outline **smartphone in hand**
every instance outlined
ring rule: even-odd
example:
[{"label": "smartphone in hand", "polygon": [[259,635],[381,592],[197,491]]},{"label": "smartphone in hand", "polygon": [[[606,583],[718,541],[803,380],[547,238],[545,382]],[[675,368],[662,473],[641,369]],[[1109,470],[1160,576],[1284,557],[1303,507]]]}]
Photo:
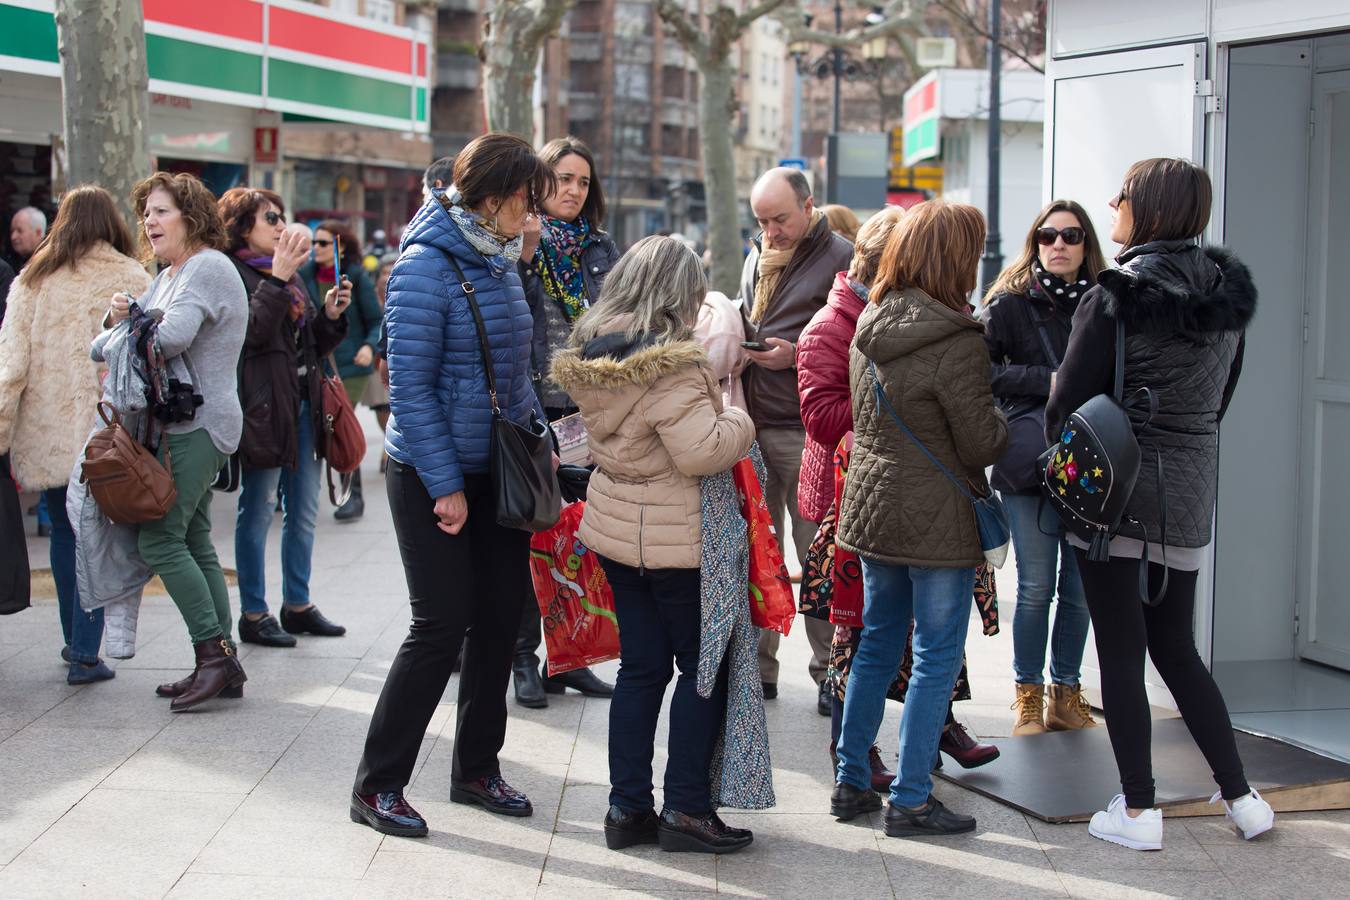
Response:
[{"label": "smartphone in hand", "polygon": [[772,348],[765,343],[757,341],[745,341],[740,343],[740,346],[745,349],[760,352],[769,352]]}]

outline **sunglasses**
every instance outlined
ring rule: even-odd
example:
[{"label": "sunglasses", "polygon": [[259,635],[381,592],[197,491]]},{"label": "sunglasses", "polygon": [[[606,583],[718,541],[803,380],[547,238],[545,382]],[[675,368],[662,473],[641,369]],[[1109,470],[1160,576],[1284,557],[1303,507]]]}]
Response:
[{"label": "sunglasses", "polygon": [[334,244],[334,240],[320,239],[316,239],[311,242],[315,246],[328,248]]},{"label": "sunglasses", "polygon": [[266,211],[263,215],[265,222],[270,226],[275,226],[283,221],[283,216],[279,213],[275,211]]},{"label": "sunglasses", "polygon": [[1057,238],[1062,237],[1066,245],[1075,246],[1082,243],[1085,237],[1085,230],[1079,227],[1071,227],[1060,229],[1046,226],[1036,229],[1036,242],[1043,246],[1050,246],[1054,244]]}]

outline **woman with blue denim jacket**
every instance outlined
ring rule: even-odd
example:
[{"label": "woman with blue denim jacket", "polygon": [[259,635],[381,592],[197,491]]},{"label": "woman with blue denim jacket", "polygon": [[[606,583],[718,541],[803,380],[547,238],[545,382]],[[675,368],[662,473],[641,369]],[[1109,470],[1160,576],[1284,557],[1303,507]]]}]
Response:
[{"label": "woman with blue denim jacket", "polygon": [[531,383],[532,320],[517,268],[524,230],[539,198],[553,191],[554,175],[524,140],[495,132],[474,140],[457,156],[450,188],[435,190],[406,229],[400,258],[390,277],[386,301],[387,356],[392,419],[386,434],[388,497],[410,594],[411,628],[391,667],[370,725],[351,800],[350,818],[388,835],[425,836],[426,822],[404,797],[425,732],[464,645],[451,779],[451,800],[510,816],[531,816],[530,800],[503,780],[497,756],[504,742],[507,713],[505,695],[523,602],[530,595],[529,533],[497,525],[489,472],[490,431],[493,413],[474,317],[461,283],[470,282],[483,319],[502,413],[520,425],[544,414]]}]

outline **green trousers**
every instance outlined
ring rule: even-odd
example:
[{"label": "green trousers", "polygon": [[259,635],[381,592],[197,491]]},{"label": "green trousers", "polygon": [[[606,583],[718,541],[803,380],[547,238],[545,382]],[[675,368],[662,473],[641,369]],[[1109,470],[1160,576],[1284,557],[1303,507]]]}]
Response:
[{"label": "green trousers", "polygon": [[186,623],[191,640],[195,643],[219,636],[230,637],[232,624],[230,603],[224,575],[211,539],[210,508],[213,482],[226,457],[218,451],[205,428],[182,434],[167,434],[161,444],[159,458],[163,461],[166,446],[172,453],[172,474],[178,492],[175,504],[163,519],[141,524],[139,532],[139,551],[146,564],[158,575]]}]

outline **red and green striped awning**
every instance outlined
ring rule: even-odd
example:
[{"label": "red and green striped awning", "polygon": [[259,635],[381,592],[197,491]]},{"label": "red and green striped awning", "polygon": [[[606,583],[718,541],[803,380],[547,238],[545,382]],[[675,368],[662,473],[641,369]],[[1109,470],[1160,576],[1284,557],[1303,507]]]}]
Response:
[{"label": "red and green striped awning", "polygon": [[[428,132],[428,37],[407,28],[386,25],[296,0],[191,0],[143,0],[150,91],[319,119],[424,133]],[[58,77],[60,73],[52,0],[0,0],[0,69]]]}]

